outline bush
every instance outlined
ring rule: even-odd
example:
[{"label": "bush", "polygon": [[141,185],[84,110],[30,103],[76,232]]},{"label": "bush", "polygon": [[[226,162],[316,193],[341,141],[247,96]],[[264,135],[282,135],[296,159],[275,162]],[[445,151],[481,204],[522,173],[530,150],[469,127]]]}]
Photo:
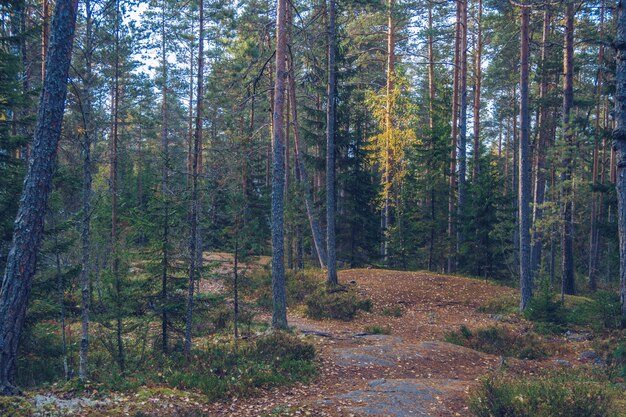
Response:
[{"label": "bush", "polygon": [[530,301],[524,312],[524,317],[529,320],[544,324],[537,329],[544,332],[553,333],[562,331],[567,322],[567,310],[562,301],[555,299],[552,293],[546,290],[541,292]]},{"label": "bush", "polygon": [[288,360],[312,361],[315,357],[315,350],[312,344],[302,340],[298,337],[285,332],[275,331],[267,335],[256,340],[256,353],[259,358],[265,360],[272,360],[277,357]]},{"label": "bush", "polygon": [[373,325],[369,326],[365,326],[365,332],[370,334],[379,335],[390,335],[392,331],[390,327],[388,326]]},{"label": "bush", "polygon": [[306,305],[306,313],[308,317],[316,319],[329,318],[347,321],[353,320],[356,315],[360,310],[365,311],[371,311],[372,304],[370,299],[365,299],[353,289],[348,289],[341,287],[334,290],[320,289],[305,299]]},{"label": "bush", "polygon": [[474,331],[463,325],[458,331],[447,332],[444,337],[447,342],[470,348],[476,350],[491,354],[516,357],[522,359],[535,359],[545,357],[546,353],[541,346],[541,341],[534,335],[530,333],[526,333],[518,335],[503,327],[495,327],[480,328]]},{"label": "bush", "polygon": [[610,417],[618,416],[615,395],[606,381],[595,380],[579,372],[569,371],[533,377],[528,376],[515,378],[510,376],[500,375],[484,380],[482,386],[470,396],[470,408],[477,417]]},{"label": "bush", "polygon": [[392,307],[384,307],[382,312],[383,316],[400,318],[403,314],[403,309],[399,306],[394,306]]},{"label": "bush", "polygon": [[34,410],[32,405],[25,399],[21,397],[17,397],[7,396],[6,397],[0,396],[0,416],[23,417],[30,417],[34,414]]},{"label": "bush", "polygon": [[616,292],[600,291],[593,295],[593,300],[575,304],[569,311],[568,317],[568,321],[575,324],[590,326],[598,331],[619,329],[621,325],[621,306],[619,296]]}]

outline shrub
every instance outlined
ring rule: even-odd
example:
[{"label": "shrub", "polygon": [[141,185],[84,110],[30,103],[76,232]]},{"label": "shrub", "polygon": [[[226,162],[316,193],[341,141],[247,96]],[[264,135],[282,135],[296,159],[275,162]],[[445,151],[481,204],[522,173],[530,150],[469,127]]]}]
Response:
[{"label": "shrub", "polygon": [[541,323],[545,325],[538,328],[546,332],[558,332],[563,330],[563,326],[567,325],[567,311],[562,301],[555,299],[552,293],[546,290],[541,292],[530,301],[524,312],[524,317],[529,320]]},{"label": "shrub", "polygon": [[315,319],[329,318],[347,321],[352,320],[360,310],[365,311],[370,311],[372,306],[371,300],[365,299],[353,289],[348,289],[341,287],[339,289],[331,290],[322,288],[306,298],[306,315]]},{"label": "shrub", "polygon": [[315,359],[315,350],[313,345],[305,341],[294,335],[285,332],[275,331],[267,335],[256,340],[256,353],[259,358],[270,361],[277,357],[287,360],[292,360],[309,361]]},{"label": "shrub", "polygon": [[369,326],[365,326],[365,332],[368,333],[376,335],[390,335],[392,331],[390,327],[388,326],[373,325]]},{"label": "shrub", "polygon": [[392,307],[384,307],[382,312],[383,316],[394,317],[398,318],[402,316],[403,315],[403,311],[401,307],[399,306],[394,306]]},{"label": "shrub", "polygon": [[448,342],[487,353],[506,356],[513,356],[522,359],[535,359],[545,357],[546,353],[541,346],[541,341],[534,335],[530,333],[526,333],[518,335],[503,327],[494,327],[480,328],[472,331],[467,327],[463,325],[457,331],[447,332],[444,339]]},{"label": "shrub", "polygon": [[500,375],[484,380],[481,387],[470,396],[470,408],[477,417],[608,417],[618,416],[614,393],[605,381],[595,380],[577,371],[563,371],[558,373],[554,373],[537,376],[514,377],[505,375]]},{"label": "shrub", "polygon": [[517,295],[503,295],[505,296],[500,296],[490,299],[484,303],[477,309],[479,312],[491,314],[513,314],[519,312],[519,300]]},{"label": "shrub", "polygon": [[34,410],[32,405],[25,399],[21,397],[17,397],[7,396],[6,397],[0,396],[0,416],[23,417],[30,417],[34,414]]}]

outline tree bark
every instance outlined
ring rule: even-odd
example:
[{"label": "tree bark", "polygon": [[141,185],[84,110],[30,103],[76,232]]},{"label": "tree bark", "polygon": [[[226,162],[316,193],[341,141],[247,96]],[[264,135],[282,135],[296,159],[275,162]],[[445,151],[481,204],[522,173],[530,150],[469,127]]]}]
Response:
[{"label": "tree bark", "polygon": [[294,150],[299,179],[303,186],[306,209],[315,249],[318,256],[318,260],[322,269],[326,268],[326,253],[318,214],[313,200],[311,186],[308,180],[308,176],[301,152],[300,147],[300,133],[297,109],[295,78],[294,69],[291,68],[289,79],[289,91],[291,104],[291,109],[294,133]]},{"label": "tree bark", "polygon": [[287,4],[286,0],[277,0],[276,38],[276,72],[274,93],[273,126],[272,194],[271,215],[272,245],[272,285],[273,303],[272,326],[279,329],[287,328],[285,281],[284,252],[284,152],[283,136],[284,101],[286,70],[286,10]]},{"label": "tree bark", "polygon": [[[335,64],[336,32],[335,21],[336,9],[335,0],[329,0],[328,46],[328,72],[327,95],[327,119],[326,134],[327,138],[326,167],[326,210],[327,232],[327,284],[332,286],[338,284],[336,260],[335,229],[335,109],[336,101],[335,97],[336,89],[336,71]],[[391,5],[393,0],[389,0]]]},{"label": "tree bark", "polygon": [[563,125],[565,153],[563,161],[563,171],[561,177],[563,188],[561,249],[562,294],[575,294],[573,253],[573,216],[572,187],[571,183],[572,179],[573,147],[574,136],[572,131],[573,127],[571,123],[571,110],[573,106],[573,45],[574,23],[574,2],[568,1],[566,5],[565,19],[564,64],[563,105]]},{"label": "tree bark", "polygon": [[0,315],[3,319],[0,323],[0,395],[12,395],[20,393],[15,384],[18,345],[23,327],[28,298],[36,265],[37,253],[42,240],[44,221],[56,158],[57,146],[60,136],[67,89],[67,83],[72,51],[77,9],[77,0],[57,0],[52,27],[52,35],[47,58],[47,63],[32,149],[14,228],[13,236],[0,293]]},{"label": "tree bark", "polygon": [[457,185],[456,169],[457,165],[457,148],[459,97],[459,89],[460,73],[459,69],[461,52],[460,52],[462,40],[461,29],[462,0],[456,0],[455,46],[453,64],[454,69],[453,74],[452,120],[451,134],[449,192],[448,211],[448,240],[447,273],[453,273],[456,262],[456,248],[454,244],[454,240],[456,236],[456,230],[455,205]]},{"label": "tree bark", "polygon": [[620,248],[620,292],[622,320],[626,320],[626,14],[624,10],[623,0],[619,0],[617,10],[617,34],[615,44],[617,51],[615,110],[615,118],[616,126],[613,132],[613,138],[617,156],[617,170],[616,187],[618,199],[618,224]]},{"label": "tree bark", "polygon": [[474,182],[477,182],[480,171],[480,106],[481,94],[482,72],[481,63],[482,65],[482,49],[483,45],[482,34],[482,28],[481,24],[483,7],[482,6],[482,0],[478,0],[476,25],[477,25],[476,42],[475,65],[474,105],[473,113],[474,119],[473,124],[474,148],[474,160],[472,177]]},{"label": "tree bark", "polygon": [[[551,14],[549,10],[545,10],[543,17],[543,29],[541,51],[541,76],[539,98],[541,105],[538,124],[539,128],[539,145],[536,150],[536,171],[533,201],[533,225],[537,225],[543,216],[543,211],[542,206],[545,200],[546,177],[545,166],[546,162],[545,157],[547,150],[550,146],[551,138],[550,114],[548,106],[545,101],[548,93],[548,82],[547,63],[549,51],[548,46],[550,30],[550,24]],[[535,229],[533,233],[531,252],[531,269],[533,274],[537,272],[541,263],[543,236]]]},{"label": "tree bark", "polygon": [[187,359],[190,359],[192,343],[193,315],[194,289],[194,285],[197,278],[198,246],[199,199],[198,180],[201,148],[202,128],[203,92],[203,80],[204,54],[203,50],[204,42],[204,13],[203,0],[198,0],[199,13],[198,22],[199,26],[198,39],[198,57],[197,80],[196,115],[193,145],[192,166],[192,182],[191,186],[192,197],[190,215],[190,220],[191,226],[189,243],[190,251],[190,262],[188,284],[187,305],[184,348],[184,353]]},{"label": "tree bark", "polygon": [[530,258],[530,205],[531,183],[530,138],[529,88],[529,18],[530,12],[529,7],[523,6],[521,12],[520,72],[520,129],[519,152],[519,177],[518,204],[520,251],[519,261],[520,273],[520,287],[521,291],[520,310],[525,310],[532,296],[533,283]]},{"label": "tree bark", "polygon": [[393,141],[394,127],[393,116],[395,77],[395,23],[393,13],[395,0],[388,0],[387,57],[386,103],[385,114],[385,152],[384,175],[384,203],[382,220],[383,242],[383,259],[386,264],[388,261],[388,255],[389,231],[391,224],[391,192],[393,177],[392,145]]},{"label": "tree bark", "polygon": [[168,277],[169,255],[169,203],[168,199],[169,189],[168,183],[169,165],[169,129],[167,88],[168,74],[166,48],[166,1],[161,1],[161,50],[162,72],[162,84],[161,88],[162,98],[162,146],[163,160],[161,182],[162,216],[163,216],[161,249],[162,253],[161,266],[161,304],[162,314],[161,320],[162,352],[168,353]]},{"label": "tree bark", "polygon": [[82,222],[81,240],[82,244],[81,275],[81,332],[79,372],[79,378],[84,381],[88,378],[89,329],[90,294],[89,266],[91,246],[90,235],[90,222],[92,182],[91,168],[92,102],[92,78],[93,32],[92,7],[91,0],[85,0],[86,13],[85,52],[84,51],[86,69],[85,73],[83,95],[83,119],[84,131],[82,148],[83,154]]},{"label": "tree bark", "polygon": [[[602,90],[603,78],[603,74],[602,67],[604,59],[604,45],[600,42],[598,53],[598,68],[596,84],[596,99],[593,160],[592,177],[592,207],[590,231],[588,282],[591,291],[597,290],[597,281],[599,250],[599,231],[597,226],[598,216],[598,207],[601,207],[597,190],[599,175],[599,148],[604,127],[601,123]],[[599,35],[602,40],[604,34],[604,17],[605,5],[604,0],[601,3],[599,30]]]},{"label": "tree bark", "polygon": [[[458,190],[457,219],[460,219],[465,211],[466,189],[467,153],[466,149],[467,147],[467,61],[468,29],[467,25],[468,17],[468,0],[461,0],[460,3],[462,8],[461,15],[461,40],[459,78],[459,132],[457,153],[458,157],[458,171],[457,182]],[[456,253],[460,253],[460,246],[463,242],[462,228],[457,227],[456,234]]]}]

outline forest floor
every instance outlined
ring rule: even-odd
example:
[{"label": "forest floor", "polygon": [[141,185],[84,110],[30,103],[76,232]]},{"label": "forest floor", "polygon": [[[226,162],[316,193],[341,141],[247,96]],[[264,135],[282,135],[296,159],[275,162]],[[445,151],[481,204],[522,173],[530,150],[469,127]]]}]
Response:
[{"label": "forest floor", "polygon": [[[321,363],[319,377],[311,384],[276,389],[258,397],[213,404],[207,408],[208,415],[233,416],[293,415],[330,416],[470,416],[467,404],[469,390],[478,384],[480,379],[499,368],[502,360],[499,356],[490,355],[443,341],[447,332],[457,330],[462,325],[473,328],[501,325],[517,332],[525,332],[529,325],[526,321],[478,312],[479,308],[494,298],[516,297],[516,290],[479,280],[421,272],[408,272],[366,269],[340,271],[339,281],[354,286],[373,302],[372,313],[361,313],[354,321],[312,320],[290,311],[289,323],[302,333],[313,335]],[[527,360],[507,359],[506,366],[514,372],[533,373],[539,369],[556,367],[555,356],[542,360]],[[564,344],[562,337],[552,341],[558,359],[574,363],[579,351],[590,350],[583,341]],[[401,317],[386,316],[382,311],[402,311]],[[389,334],[371,334],[371,329],[380,329]]]},{"label": "forest floor", "polygon": [[[471,416],[468,407],[469,390],[478,385],[481,378],[504,366],[510,371],[521,374],[532,374],[540,369],[579,365],[580,352],[592,350],[587,338],[568,338],[562,335],[546,338],[543,342],[551,345],[549,357],[538,360],[521,360],[491,355],[445,342],[445,333],[458,330],[462,324],[472,329],[498,325],[520,334],[527,332],[532,324],[514,315],[506,316],[481,312],[481,308],[494,299],[515,301],[517,290],[484,281],[430,273],[367,269],[353,269],[339,272],[340,283],[353,286],[373,303],[372,312],[361,313],[351,322],[306,319],[300,310],[289,310],[289,324],[312,341],[318,351],[319,373],[310,383],[257,391],[254,396],[211,403],[202,402],[201,396],[161,393],[152,398],[144,399],[150,411],[139,415],[135,411],[125,414],[132,416],[318,416]],[[78,415],[90,415],[89,407],[107,409],[106,404],[85,403]],[[204,291],[220,291],[219,287],[207,284],[200,287]],[[133,394],[112,401],[136,402]],[[266,312],[260,319],[270,320]]]}]

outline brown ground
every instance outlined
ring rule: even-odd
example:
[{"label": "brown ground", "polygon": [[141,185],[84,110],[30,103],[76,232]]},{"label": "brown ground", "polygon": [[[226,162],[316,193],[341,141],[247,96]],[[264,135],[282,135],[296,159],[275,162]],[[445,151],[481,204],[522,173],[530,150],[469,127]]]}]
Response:
[{"label": "brown ground", "polygon": [[[514,296],[515,290],[476,280],[421,272],[405,272],[382,270],[359,269],[340,272],[339,278],[342,283],[353,285],[373,301],[374,306],[371,313],[364,313],[351,322],[323,321],[311,320],[289,312],[289,323],[305,334],[312,334],[321,359],[321,374],[311,385],[275,389],[259,397],[214,404],[205,408],[208,415],[233,416],[281,415],[370,416],[469,416],[467,405],[468,390],[477,384],[477,380],[500,366],[500,358],[443,342],[445,332],[457,329],[464,324],[471,328],[497,324],[490,315],[477,312],[477,308],[494,297]],[[531,361],[510,360],[508,365],[522,372],[531,372],[539,366],[550,366],[552,362],[535,363]],[[388,326],[391,331],[390,335],[359,335],[371,325]],[[382,315],[384,307],[400,306],[404,312],[400,318]],[[523,332],[524,322],[505,324]]]},{"label": "brown ground", "polygon": [[[471,415],[467,407],[468,391],[478,384],[478,380],[501,366],[501,358],[443,342],[445,333],[462,325],[472,328],[494,325],[506,326],[518,332],[524,332],[529,324],[519,319],[508,319],[478,312],[478,308],[490,299],[516,297],[516,290],[478,280],[419,272],[404,272],[385,270],[358,269],[341,271],[338,277],[341,283],[354,286],[373,302],[372,312],[360,314],[352,323],[330,320],[318,321],[305,318],[296,311],[289,311],[289,324],[304,334],[309,334],[318,351],[320,375],[310,383],[258,392],[258,396],[247,398],[233,398],[225,402],[205,404],[200,396],[189,396],[187,406],[182,406],[176,391],[146,400],[152,404],[149,416],[224,416],[241,417],[264,416],[411,416],[434,417]],[[552,341],[554,356],[540,361],[507,359],[507,365],[513,372],[532,373],[539,368],[555,366],[553,360],[559,358],[575,362],[578,352],[589,349],[588,342],[566,343],[562,337]],[[233,269],[227,253],[206,255],[204,261],[215,261],[226,272]],[[366,334],[365,329],[374,325],[390,329],[390,335]],[[214,281],[201,284],[201,291],[220,291],[225,289]],[[391,317],[383,314],[384,308],[402,308],[402,317]],[[132,403],[137,400],[130,394],[111,400]],[[189,409],[201,414],[188,414]]]}]

